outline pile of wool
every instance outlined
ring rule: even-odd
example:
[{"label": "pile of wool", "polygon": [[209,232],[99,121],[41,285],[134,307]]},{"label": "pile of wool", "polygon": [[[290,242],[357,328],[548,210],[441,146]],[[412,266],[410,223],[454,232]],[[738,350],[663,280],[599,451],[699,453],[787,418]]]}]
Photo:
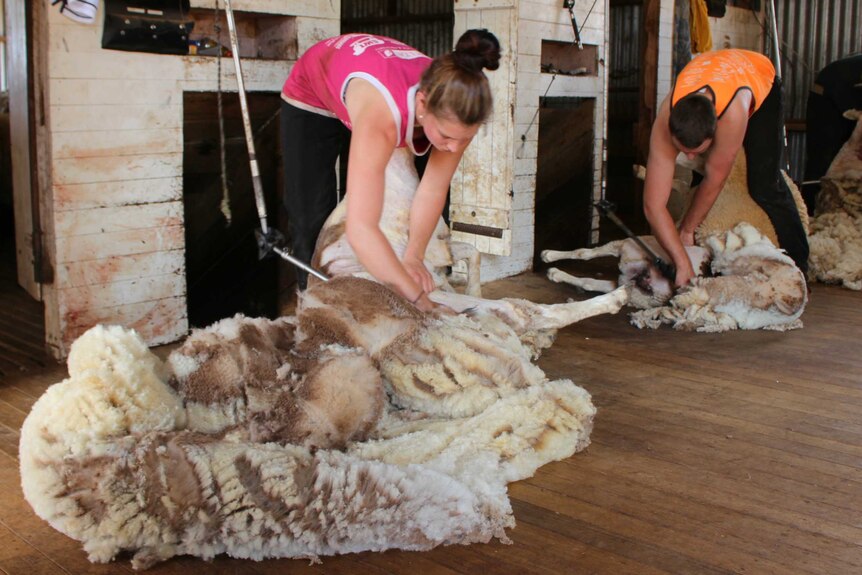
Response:
[{"label": "pile of wool", "polygon": [[[550,381],[530,360],[533,349],[492,313],[475,315],[421,314],[383,286],[355,278],[337,278],[306,291],[294,317],[272,320],[235,317],[196,332],[163,363],[132,330],[97,326],[84,334],[72,345],[68,379],[49,388],[29,413],[21,432],[20,467],[24,495],[38,515],[60,531],[81,542],[93,562],[106,562],[127,551],[138,569],[183,553],[209,559],[223,552],[237,558],[305,557],[394,548],[422,551],[440,545],[507,540],[505,529],[515,526],[506,484],[531,476],[540,465],[568,457],[587,446],[595,412],[588,393],[568,380]],[[446,343],[456,337],[459,350]]]}]

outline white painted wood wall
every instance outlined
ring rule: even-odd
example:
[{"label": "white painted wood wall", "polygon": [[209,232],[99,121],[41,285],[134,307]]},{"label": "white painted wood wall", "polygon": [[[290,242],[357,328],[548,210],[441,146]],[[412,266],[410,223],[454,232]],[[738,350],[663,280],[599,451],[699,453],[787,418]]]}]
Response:
[{"label": "white painted wood wall", "polygon": [[587,97],[596,99],[594,119],[594,198],[600,198],[603,160],[603,142],[606,136],[606,70],[605,65],[607,0],[576,1],[575,11],[583,44],[597,44],[599,67],[597,76],[556,76],[552,83],[552,74],[540,73],[542,40],[573,42],[574,36],[568,11],[561,0],[455,0],[455,39],[469,28],[487,28],[496,34],[504,50],[499,70],[488,73],[495,99],[493,119],[483,128],[467,150],[452,185],[450,216],[456,221],[504,229],[501,239],[453,231],[453,239],[474,244],[483,252],[481,278],[487,281],[516,274],[531,269],[534,251],[535,223],[535,193],[539,129],[537,112],[540,97]]},{"label": "white painted wood wall", "polygon": [[[54,282],[44,285],[47,342],[56,357],[65,356],[73,339],[96,323],[121,324],[136,329],[151,346],[183,338],[187,331],[182,173],[183,151],[183,91],[215,91],[217,87],[216,58],[149,54],[101,49],[102,13],[93,25],[75,23],[52,9],[48,11],[47,116],[50,137],[48,157],[40,158],[41,167],[49,172],[49,184],[42,192],[46,250],[55,271]],[[233,0],[233,10],[295,15],[299,54],[319,40],[340,32],[340,1],[307,0]],[[243,60],[246,90],[279,92],[292,61]],[[222,59],[224,91],[235,91],[237,86],[231,58]],[[192,7],[212,9],[212,0],[191,0]]]}]

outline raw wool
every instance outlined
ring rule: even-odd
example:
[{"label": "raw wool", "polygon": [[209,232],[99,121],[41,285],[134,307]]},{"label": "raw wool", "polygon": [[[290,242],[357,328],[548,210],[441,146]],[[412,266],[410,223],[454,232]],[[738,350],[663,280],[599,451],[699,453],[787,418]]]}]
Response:
[{"label": "raw wool", "polygon": [[790,258],[775,246],[753,226],[743,223],[726,233],[709,236],[705,243],[712,256],[712,272],[717,277],[696,277],[691,286],[683,287],[665,306],[636,312],[631,315],[633,326],[655,328],[662,324],[671,324],[675,329],[718,332],[736,329],[772,329],[782,331],[802,327],[800,318],[807,302],[807,287],[805,277]]},{"label": "raw wool", "polygon": [[[740,151],[737,155],[730,173],[721,192],[702,223],[694,232],[697,245],[703,245],[708,237],[731,230],[739,223],[746,222],[768,238],[773,245],[779,245],[774,227],[763,209],[753,200],[748,191],[746,158],[744,152]],[[806,206],[798,188],[786,172],[782,171],[782,175],[791,192],[805,232],[809,231],[809,220]],[[693,197],[693,192],[689,197],[689,202]]]},{"label": "raw wool", "polygon": [[[383,211],[380,220],[380,229],[400,259],[405,253],[408,241],[409,219],[412,203],[419,181],[412,154],[406,147],[395,150],[386,168],[385,175]],[[477,297],[481,297],[481,286],[479,276],[480,256],[475,247],[459,242],[451,242],[449,229],[441,216],[426,249],[425,262],[439,289],[453,291],[446,270],[455,263],[453,254],[466,263],[467,275],[466,294]],[[311,265],[329,276],[343,276],[350,275],[374,279],[360,264],[345,235],[346,202],[342,200],[327,219],[319,236]]]},{"label": "raw wool", "polygon": [[[532,475],[540,465],[570,456],[587,445],[595,410],[587,392],[567,380],[550,381],[528,360],[534,352],[507,323],[481,307],[468,317],[445,314],[422,314],[384,286],[358,278],[337,278],[311,286],[303,295],[295,317],[271,321],[236,317],[195,333],[166,361],[171,373],[131,330],[94,327],[72,346],[68,379],[53,386],[37,401],[22,428],[19,454],[24,495],[37,514],[63,533],[82,542],[92,561],[107,562],[123,551],[131,551],[133,567],[142,569],[181,553],[210,558],[222,553],[241,558],[306,557],[392,548],[423,550],[442,544],[485,542],[515,525],[505,485]],[[216,417],[189,416],[187,406],[215,411]],[[444,369],[429,375],[436,354],[445,354]],[[457,335],[465,353],[444,345],[447,337]],[[397,371],[400,381],[384,383],[379,374]],[[477,388],[490,388],[491,396],[472,393]]]},{"label": "raw wool", "polygon": [[821,181],[821,190],[818,196],[810,237],[809,276],[818,281],[837,284],[853,290],[862,290],[862,111],[852,110],[845,113],[845,117],[857,120],[857,124],[851,136],[838,153]]}]

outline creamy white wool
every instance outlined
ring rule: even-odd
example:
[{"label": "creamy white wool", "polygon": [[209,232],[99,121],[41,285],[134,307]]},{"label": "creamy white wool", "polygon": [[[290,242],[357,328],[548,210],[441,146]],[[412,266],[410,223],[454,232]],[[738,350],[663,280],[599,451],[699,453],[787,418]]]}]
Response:
[{"label": "creamy white wool", "polygon": [[707,238],[705,243],[712,256],[712,269],[716,277],[699,277],[694,279],[691,285],[682,289],[664,306],[646,309],[630,314],[632,324],[640,328],[656,328],[663,324],[672,325],[675,329],[705,332],[719,332],[737,329],[760,329],[787,330],[801,327],[800,318],[807,302],[807,288],[804,276],[790,257],[773,245],[768,239],[752,226],[743,222],[730,231]]},{"label": "creamy white wool", "polygon": [[809,265],[810,278],[826,283],[838,284],[849,289],[862,290],[862,110],[848,110],[844,115],[849,119],[856,120],[857,124],[851,136],[839,151],[822,179],[809,239],[810,252]]},{"label": "creamy white wool", "polygon": [[[223,553],[245,558],[302,557],[393,548],[424,550],[440,544],[484,542],[494,537],[506,540],[505,529],[515,526],[506,487],[508,482],[530,476],[545,462],[568,457],[587,445],[595,411],[586,392],[569,381],[549,382],[538,368],[528,363],[532,350],[522,345],[501,320],[459,318],[445,317],[432,323],[426,345],[444,345],[446,331],[495,325],[498,332],[490,344],[468,335],[464,341],[478,351],[489,345],[518,368],[517,387],[494,377],[480,384],[500,387],[482,406],[438,410],[438,415],[396,409],[381,419],[371,439],[350,444],[345,452],[275,443],[252,443],[240,429],[221,433],[202,443],[184,429],[185,415],[179,399],[163,378],[161,362],[127,332],[97,328],[85,334],[75,348],[77,365],[99,364],[51,387],[38,402],[22,428],[21,470],[25,496],[39,516],[64,533],[82,542],[92,561],[109,561],[123,550],[132,550],[134,567],[142,568],[180,553],[208,558]],[[206,417],[204,406],[194,405],[196,423],[226,417],[240,421],[248,414],[220,412],[217,404]],[[448,388],[441,379],[439,391],[468,403],[469,392]],[[351,362],[356,352],[340,346],[327,346]],[[70,492],[67,482],[75,476],[84,482]],[[238,334],[238,329],[217,326],[218,334]],[[475,356],[462,361],[468,366],[482,360]],[[98,360],[81,354],[91,348]],[[200,501],[186,511],[189,501]]]},{"label": "creamy white wool", "polygon": [[862,290],[862,217],[853,217],[843,212],[837,212],[815,216],[812,227],[814,232],[809,238],[810,253],[809,264],[809,275],[815,279],[824,283],[837,284],[852,290]]}]

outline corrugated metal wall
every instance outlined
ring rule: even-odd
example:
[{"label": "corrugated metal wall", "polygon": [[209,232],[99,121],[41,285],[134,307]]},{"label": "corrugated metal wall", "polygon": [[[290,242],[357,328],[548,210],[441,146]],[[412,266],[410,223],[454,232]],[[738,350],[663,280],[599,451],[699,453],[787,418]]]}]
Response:
[{"label": "corrugated metal wall", "polygon": [[[818,72],[827,64],[848,55],[862,51],[862,0],[775,0],[777,24],[781,43],[780,47],[785,99],[785,117],[788,122],[789,158],[793,180],[799,181],[803,179],[805,156],[805,133],[799,129],[805,119],[808,93]],[[767,41],[767,50],[771,49],[771,43]]]},{"label": "corrugated metal wall", "polygon": [[387,36],[400,40],[433,57],[451,51],[453,47],[454,7],[454,0],[342,0],[342,33],[363,32]]}]

